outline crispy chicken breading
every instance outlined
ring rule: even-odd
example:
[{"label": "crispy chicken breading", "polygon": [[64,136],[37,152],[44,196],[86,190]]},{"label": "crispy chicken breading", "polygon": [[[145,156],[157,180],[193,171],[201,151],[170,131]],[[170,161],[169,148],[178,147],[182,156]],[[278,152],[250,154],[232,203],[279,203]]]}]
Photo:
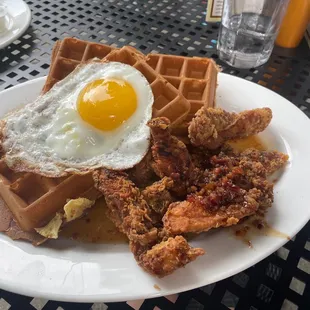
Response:
[{"label": "crispy chicken breading", "polygon": [[[248,149],[240,153],[230,151],[228,155],[221,151],[217,156],[213,156],[210,163],[215,167],[228,170],[235,166],[239,166],[243,171],[246,177],[251,180],[253,187],[262,191],[262,195],[259,199],[260,209],[263,211],[272,206],[273,198],[273,184],[267,180],[267,177],[284,166],[288,160],[288,155],[275,151],[261,151],[254,149]],[[210,171],[206,171],[205,176],[206,177],[205,181],[213,181],[216,175],[217,169],[214,169]]]},{"label": "crispy chicken breading", "polygon": [[208,149],[216,149],[228,140],[242,138],[257,134],[265,129],[269,124],[272,118],[272,111],[268,108],[263,108],[250,110],[239,113],[230,113],[218,108],[201,108],[196,114],[190,123],[189,128],[189,137],[192,144],[196,146],[202,146]]},{"label": "crispy chicken breading", "polygon": [[192,162],[194,165],[194,166],[203,171],[208,168],[210,168],[210,159],[214,154],[210,150],[202,149],[204,148],[195,147],[191,145],[187,146],[187,147],[191,157]]},{"label": "crispy chicken breading", "polygon": [[289,159],[288,155],[277,151],[262,151],[252,148],[250,148],[242,152],[236,152],[232,150],[228,150],[224,149],[218,155],[211,157],[210,162],[214,167],[223,166],[230,167],[238,165],[247,163],[248,167],[247,171],[250,172],[251,171],[256,173],[254,174],[259,174],[264,177],[268,176],[283,167]]},{"label": "crispy chicken breading", "polygon": [[287,161],[288,161],[289,157],[288,155],[277,151],[260,151],[256,149],[251,148],[246,150],[240,154],[242,158],[255,162],[259,162],[263,165],[265,170],[266,170],[267,175],[269,175],[275,172],[284,166]]},{"label": "crispy chicken breading", "polygon": [[212,150],[201,147],[196,147],[192,145],[188,145],[187,147],[191,157],[193,163],[195,167],[199,168],[201,170],[209,169],[212,168],[210,161],[212,157],[219,154],[219,153],[223,153],[227,155],[227,156],[230,155],[235,156],[235,153],[236,154],[234,150],[229,144],[225,143],[220,147],[216,149]]},{"label": "crispy chicken breading", "polygon": [[[157,276],[161,277],[169,274],[178,268],[182,267],[204,253],[204,250],[199,248],[191,248],[185,239],[177,236],[164,241],[162,241],[162,237],[166,235],[153,226],[150,216],[150,209],[140,193],[139,189],[129,180],[126,173],[118,171],[111,171],[107,169],[102,169],[94,172],[94,179],[96,188],[104,194],[107,204],[109,210],[108,214],[110,218],[120,230],[128,236],[131,249],[139,265],[147,271]],[[158,242],[162,243],[156,244]]]},{"label": "crispy chicken breading", "polygon": [[[217,182],[209,183],[200,193],[189,195],[186,201],[173,203],[169,206],[168,210],[163,219],[164,227],[168,232],[173,235],[191,232],[197,233],[210,230],[212,228],[217,228],[223,226],[229,226],[237,224],[240,219],[253,214],[259,209],[259,200],[263,195],[262,191],[253,187],[249,184],[241,184],[246,188],[241,187],[235,184],[244,176],[241,168],[235,167],[224,176],[220,178]],[[250,189],[245,189],[250,186]]]},{"label": "crispy chicken breading", "polygon": [[213,167],[213,169],[206,170],[204,174],[204,181],[206,185],[198,192],[189,196],[186,201],[172,203],[169,207],[163,219],[164,227],[169,234],[179,234],[189,232],[197,232],[204,231],[222,226],[228,226],[236,224],[241,219],[255,213],[259,209],[263,212],[273,204],[273,184],[267,180],[268,175],[280,168],[286,163],[288,156],[282,153],[278,152],[259,151],[254,149],[249,149],[240,153],[234,152],[228,149],[228,155],[223,151],[211,158],[210,163]]},{"label": "crispy chicken breading", "polygon": [[142,191],[142,195],[143,197],[146,201],[149,206],[150,207],[161,217],[164,215],[167,210],[168,206],[175,200],[171,194],[169,190],[174,187],[173,186],[173,182],[174,183],[172,179],[167,177],[164,177],[164,178],[159,181],[158,181],[147,187]]},{"label": "crispy chicken breading", "polygon": [[193,164],[189,153],[185,144],[174,136],[170,134],[170,128],[169,130],[170,121],[164,117],[155,118],[148,122],[148,126],[151,128],[151,132],[153,139],[152,153],[154,162],[153,164],[153,168],[156,174],[161,178],[166,176],[171,178],[174,182],[172,190],[179,196],[182,196],[186,194],[192,182],[197,179],[200,172]]},{"label": "crispy chicken breading", "polygon": [[153,227],[152,219],[150,217],[150,210],[145,200],[141,197],[139,189],[135,187],[134,183],[129,180],[127,174],[123,172],[104,169],[94,171],[93,176],[96,188],[104,194],[108,209],[108,215],[119,230],[128,236],[129,240],[136,241],[142,244],[148,244],[157,240],[158,233],[157,228]]},{"label": "crispy chicken breading", "polygon": [[135,185],[141,188],[149,185],[156,180],[156,176],[152,167],[152,161],[153,163],[151,149],[142,160],[142,161],[132,168],[127,171],[128,174],[131,181],[132,180],[135,184]]},{"label": "crispy chicken breading", "polygon": [[[144,251],[139,249],[139,245],[131,242],[131,249],[133,253],[137,253],[136,258],[138,264],[151,274],[161,277],[168,275],[172,273],[177,269],[183,267],[187,264],[194,260],[199,256],[205,253],[203,249],[199,248],[194,248],[190,247],[188,243],[184,237],[180,236],[177,236],[173,238],[171,237],[167,240],[153,246],[150,250]],[[142,254],[138,255],[140,251]]]}]

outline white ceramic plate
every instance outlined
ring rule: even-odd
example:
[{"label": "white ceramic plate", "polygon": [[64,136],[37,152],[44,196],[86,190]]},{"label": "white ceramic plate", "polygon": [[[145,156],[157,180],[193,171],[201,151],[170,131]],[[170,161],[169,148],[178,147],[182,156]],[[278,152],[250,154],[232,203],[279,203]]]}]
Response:
[{"label": "white ceramic plate", "polygon": [[29,26],[31,19],[31,12],[28,6],[24,1],[20,0],[7,0],[3,2],[7,5],[8,13],[10,17],[8,25],[8,29],[4,32],[0,34],[0,49],[4,48],[10,44],[19,37],[26,31]]},{"label": "white ceramic plate", "polygon": [[[253,248],[249,248],[241,241],[236,239],[229,229],[219,229],[198,236],[190,242],[194,246],[203,247],[207,253],[186,267],[163,279],[154,278],[139,268],[126,245],[112,245],[86,244],[68,241],[56,241],[48,245],[36,248],[24,242],[13,241],[4,235],[0,234],[0,288],[27,295],[57,300],[82,302],[117,301],[156,297],[192,289],[218,281],[237,273],[253,265],[275,251],[287,241],[285,238],[258,236],[252,238]],[[272,108],[274,115],[271,125],[261,136],[268,146],[290,154],[290,161],[275,187],[275,202],[267,216],[268,223],[275,229],[292,237],[306,224],[310,217],[309,177],[310,173],[309,157],[310,151],[309,135],[310,129],[310,121],[301,111],[288,101],[273,92],[253,83],[225,74],[220,74],[217,95],[217,104],[225,109],[237,111],[266,106]],[[12,88],[0,93],[0,117],[15,107],[33,100],[38,96],[45,79],[40,78]],[[155,283],[162,290],[154,289]]]}]

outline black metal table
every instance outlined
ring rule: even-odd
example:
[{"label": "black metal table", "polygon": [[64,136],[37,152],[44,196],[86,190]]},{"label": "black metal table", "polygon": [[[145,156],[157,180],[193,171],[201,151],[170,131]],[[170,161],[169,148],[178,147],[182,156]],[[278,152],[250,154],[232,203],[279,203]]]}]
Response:
[{"label": "black metal table", "polygon": [[[226,66],[217,59],[216,50],[216,43],[219,25],[215,23],[208,23],[204,21],[207,2],[198,0],[164,0],[160,1],[150,0],[27,0],[32,12],[32,22],[25,34],[0,53],[0,90],[2,90],[37,77],[46,75],[49,67],[51,50],[55,41],[66,36],[75,36],[82,39],[104,43],[116,46],[131,45],[146,53],[156,52],[185,55],[212,57],[223,67],[223,71],[260,84],[277,92],[291,101],[310,117],[310,49],[304,41],[297,50],[289,52],[276,48],[269,62],[260,68],[247,70],[238,70]],[[180,309],[196,310],[205,309],[216,310],[235,309],[258,310],[263,309],[310,310],[310,221],[298,235],[275,253],[256,265],[241,273],[218,283],[176,295],[131,303],[79,304],[42,300],[18,295],[0,290],[0,310],[15,309],[27,310],[34,309],[40,310],[129,309],[152,310]]]}]

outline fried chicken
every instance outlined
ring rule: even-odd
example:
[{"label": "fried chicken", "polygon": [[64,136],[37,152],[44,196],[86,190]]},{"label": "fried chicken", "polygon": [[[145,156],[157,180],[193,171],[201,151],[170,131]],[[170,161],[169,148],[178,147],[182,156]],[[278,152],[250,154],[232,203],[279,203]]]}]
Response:
[{"label": "fried chicken", "polygon": [[156,180],[156,176],[152,167],[152,155],[151,151],[149,151],[140,163],[139,163],[134,167],[128,170],[127,172],[129,176],[130,180],[131,180],[140,188],[147,186],[151,184]]},{"label": "fried chicken", "polygon": [[[188,243],[184,237],[180,236],[173,237],[175,238],[170,237],[169,239],[158,244],[154,246],[149,250],[145,251],[139,249],[139,245],[131,242],[131,249],[133,253],[137,253],[136,258],[138,264],[151,274],[161,277],[168,275],[172,273],[177,269],[183,267],[194,260],[199,256],[205,253],[203,249],[199,248],[194,248],[190,247]],[[140,251],[143,253],[139,255]]]},{"label": "fried chicken", "polygon": [[196,147],[192,145],[188,145],[187,147],[191,157],[193,165],[203,171],[206,169],[212,168],[210,161],[212,157],[219,154],[219,153],[223,153],[227,155],[230,155],[235,156],[235,152],[231,146],[226,143],[224,144],[218,148],[213,150],[202,148],[204,147]]},{"label": "fried chicken", "polygon": [[285,165],[289,158],[290,157],[286,154],[276,151],[260,151],[256,149],[250,148],[241,153],[241,157],[242,157],[255,162],[259,162],[263,165],[265,170],[266,170],[267,175],[269,175],[275,172],[281,168]]},{"label": "fried chicken", "polygon": [[262,151],[252,148],[250,148],[240,153],[232,150],[228,150],[224,148],[220,151],[218,155],[211,157],[210,162],[214,167],[223,166],[232,167],[240,164],[241,163],[247,163],[248,167],[247,171],[254,171],[256,175],[257,173],[264,177],[268,176],[283,167],[287,162],[289,158],[288,155],[277,151]]},{"label": "fried chicken", "polygon": [[253,214],[259,210],[264,213],[273,203],[273,184],[267,180],[268,175],[280,168],[286,163],[288,156],[282,153],[278,152],[259,151],[254,149],[249,149],[240,153],[227,149],[227,155],[223,147],[223,151],[211,158],[210,163],[214,169],[207,169],[204,174],[204,179],[205,185],[198,193],[188,196],[186,201],[173,203],[169,206],[168,210],[163,219],[164,227],[170,234],[179,234],[187,232],[197,232],[204,231],[222,226],[228,226],[236,224],[243,218]]},{"label": "fried chicken", "polygon": [[[250,148],[242,152],[236,152],[223,149],[218,155],[211,158],[210,162],[214,167],[224,169],[230,169],[234,166],[239,166],[243,171],[245,175],[245,179],[240,179],[239,183],[247,184],[249,178],[251,181],[251,185],[261,191],[261,195],[258,200],[260,213],[265,213],[267,209],[271,207],[273,202],[273,183],[268,181],[268,177],[276,171],[285,166],[289,158],[287,154],[275,151],[262,151]],[[217,168],[206,172],[205,173],[205,182],[212,181],[216,175]]]},{"label": "fried chicken", "polygon": [[[102,169],[94,172],[94,176],[95,187],[104,194],[108,208],[108,215],[118,228],[127,235],[130,243],[130,247],[139,265],[148,272],[160,277],[167,275],[190,262],[200,255],[204,254],[204,250],[199,248],[191,248],[185,239],[177,236],[164,241],[162,241],[162,236],[167,237],[166,233],[160,232],[157,228],[153,226],[150,209],[140,193],[139,189],[135,187],[134,183],[129,180],[126,173],[118,171],[113,171],[106,169]],[[158,242],[162,243],[156,244]]]},{"label": "fried chicken", "polygon": [[[240,167],[235,167],[216,182],[207,184],[203,190],[196,194],[189,195],[186,201],[173,203],[169,206],[168,210],[163,219],[164,227],[168,232],[173,235],[191,232],[197,233],[210,230],[212,228],[217,228],[223,226],[229,226],[237,224],[240,219],[253,214],[259,209],[259,200],[263,195],[262,191],[252,186],[248,189],[243,188],[235,184],[245,175]],[[247,183],[245,187],[251,186]],[[215,168],[218,170],[221,168]]]},{"label": "fried chicken", "polygon": [[136,241],[145,245],[156,241],[158,236],[157,228],[153,227],[152,219],[150,217],[150,210],[145,200],[141,197],[139,189],[135,187],[134,183],[129,180],[127,173],[105,169],[101,169],[94,172],[93,176],[96,188],[104,194],[108,209],[108,215],[119,230],[128,236],[129,240]]},{"label": "fried chicken", "polygon": [[213,156],[210,163],[216,168],[205,172],[205,182],[213,182],[219,179],[221,175],[220,171],[228,171],[234,166],[238,166],[243,170],[244,178],[239,178],[239,185],[245,187],[249,180],[250,180],[253,187],[261,190],[262,194],[258,201],[260,205],[260,210],[264,212],[268,208],[272,206],[273,200],[273,184],[267,180],[267,177],[285,165],[288,159],[288,155],[275,151],[261,151],[254,149],[248,149],[245,151],[240,153],[229,151],[229,155],[224,152],[220,152],[217,156]]},{"label": "fried chicken", "polygon": [[[128,236],[130,248],[138,264],[146,271],[159,277],[167,275],[204,254],[204,249],[192,248],[181,234],[188,233],[197,233],[215,228],[235,225],[241,220],[258,212],[263,212],[273,204],[273,184],[268,181],[268,176],[283,166],[288,161],[288,156],[279,152],[272,152],[249,149],[243,152],[235,152],[226,142],[227,140],[246,137],[264,130],[271,120],[272,114],[269,108],[246,111],[238,114],[212,108],[199,110],[190,125],[189,135],[192,145],[186,145],[170,133],[169,120],[163,117],[153,119],[147,124],[151,129],[153,144],[150,151],[141,163],[127,173],[102,169],[94,173],[95,186],[104,194],[108,208],[108,215],[119,229]],[[161,180],[156,181],[155,173]]]},{"label": "fried chicken", "polygon": [[174,199],[169,190],[173,187],[173,183],[174,183],[172,179],[167,177],[164,177],[164,178],[159,181],[158,181],[147,187],[142,191],[142,195],[145,200],[151,209],[152,208],[158,215],[160,215],[160,220],[167,210],[168,206],[174,201]]},{"label": "fried chicken", "polygon": [[274,200],[274,196],[273,189],[274,185],[270,182],[265,179],[261,178],[253,178],[252,181],[253,187],[261,191],[261,195],[258,197],[257,201],[259,204],[259,210],[257,211],[262,211],[259,213],[265,213],[268,208],[272,207],[272,204]]},{"label": "fried chicken", "polygon": [[272,116],[272,111],[268,108],[263,108],[250,110],[239,113],[230,113],[218,108],[201,108],[196,114],[190,123],[189,128],[189,137],[192,144],[196,146],[201,146],[210,149],[216,149],[228,140],[242,138],[257,134],[265,129],[270,123]]},{"label": "fried chicken", "polygon": [[210,168],[210,159],[214,154],[210,150],[202,149],[204,148],[195,147],[191,145],[187,146],[187,147],[190,154],[193,165],[199,169],[203,171],[208,168]]},{"label": "fried chicken", "polygon": [[171,178],[174,183],[172,191],[179,196],[183,196],[186,195],[188,189],[193,181],[197,179],[200,171],[194,167],[189,153],[184,143],[171,134],[169,129],[170,121],[164,117],[155,118],[149,121],[148,125],[151,129],[151,132],[153,139],[152,153],[154,162],[153,164],[153,168],[156,174],[161,178],[166,176]]}]

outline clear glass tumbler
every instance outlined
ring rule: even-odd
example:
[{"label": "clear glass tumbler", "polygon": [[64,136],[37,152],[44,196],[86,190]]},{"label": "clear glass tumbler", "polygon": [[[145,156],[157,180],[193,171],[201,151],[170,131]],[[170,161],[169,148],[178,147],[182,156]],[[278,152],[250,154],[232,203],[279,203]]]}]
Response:
[{"label": "clear glass tumbler", "polygon": [[232,66],[238,68],[251,68],[259,66],[267,62],[273,49],[275,40],[283,17],[287,8],[289,0],[224,0],[224,4],[220,31],[218,41],[218,52],[220,59]]}]

